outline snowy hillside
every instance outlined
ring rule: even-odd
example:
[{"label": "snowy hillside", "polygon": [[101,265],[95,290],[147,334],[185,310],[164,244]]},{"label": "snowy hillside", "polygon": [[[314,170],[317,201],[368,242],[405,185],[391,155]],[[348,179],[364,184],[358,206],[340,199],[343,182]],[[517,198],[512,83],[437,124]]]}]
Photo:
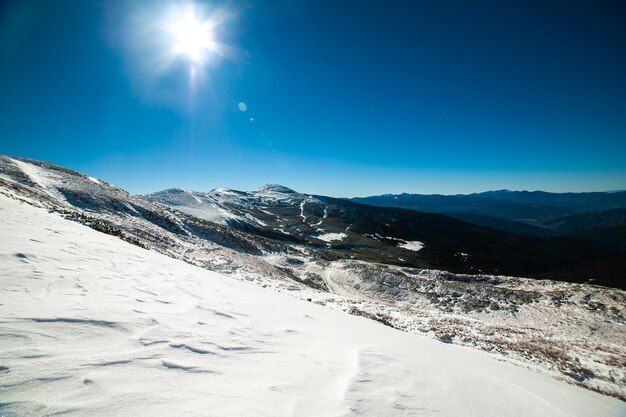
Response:
[{"label": "snowy hillside", "polygon": [[[599,244],[582,240],[541,238],[518,235],[477,226],[444,215],[392,208],[368,206],[341,199],[299,193],[284,186],[269,184],[254,191],[218,189],[206,193],[179,189],[170,189],[144,196],[146,200],[161,203],[177,210],[242,231],[282,242],[307,246],[327,260],[351,259],[410,267],[436,269],[468,274],[485,273],[550,278],[552,272],[566,267],[619,255],[619,251]],[[604,276],[597,276],[595,283],[604,284]],[[581,282],[587,282],[590,277],[583,277]],[[613,286],[622,287],[619,280]]]},{"label": "snowy hillside", "polygon": [[199,218],[226,225],[230,221],[243,219],[220,207],[221,202],[225,193],[220,190],[214,190],[208,193],[197,192],[189,190],[175,189],[169,189],[154,195],[153,201],[157,201],[175,207],[184,212],[190,214]]},{"label": "snowy hillside", "polygon": [[[365,206],[301,194],[280,186],[270,185],[251,193],[222,189],[203,194],[182,190],[169,190],[170,206],[130,194],[111,184],[44,162],[0,156],[0,196],[39,207],[117,238],[236,280],[244,281],[331,309],[373,319],[392,327],[449,343],[482,350],[497,358],[588,389],[626,400],[626,291],[598,286],[484,274],[460,274],[411,266],[445,249],[430,232],[426,238],[394,234],[407,232],[405,220],[415,221],[415,234],[434,227],[456,225],[438,217],[401,217],[398,224],[389,223],[388,211],[371,211]],[[226,225],[203,219],[182,211],[191,202],[204,211],[203,197],[227,213]],[[455,263],[465,264],[478,257],[472,253],[458,251],[450,253]],[[481,244],[480,238],[497,238],[497,235],[472,235],[472,229],[460,229],[454,234],[466,234]],[[518,260],[530,254],[521,247]]]},{"label": "snowy hillside", "polygon": [[618,416],[626,412],[622,402],[495,359],[490,355],[401,332],[363,318],[351,316],[208,271],[125,242],[39,208],[0,195],[2,226],[0,280],[0,414],[8,416],[36,415],[99,416],[216,415],[276,416],[403,415],[436,416]]}]

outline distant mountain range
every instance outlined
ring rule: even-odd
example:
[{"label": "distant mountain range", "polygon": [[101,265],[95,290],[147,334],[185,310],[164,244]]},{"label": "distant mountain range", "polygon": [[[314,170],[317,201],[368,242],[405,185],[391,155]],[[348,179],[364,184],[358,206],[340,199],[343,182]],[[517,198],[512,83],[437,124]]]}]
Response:
[{"label": "distant mountain range", "polygon": [[417,211],[444,213],[464,213],[504,219],[531,222],[536,220],[589,212],[594,212],[626,207],[626,191],[614,192],[554,193],[539,191],[518,191],[498,190],[472,194],[447,195],[399,194],[388,194],[376,196],[352,198],[351,201],[377,206],[405,208]]},{"label": "distant mountain range", "polygon": [[532,236],[555,236],[584,238],[612,246],[621,250],[626,250],[626,192],[551,193],[539,191],[516,191],[500,190],[466,195],[446,195],[394,194],[349,199],[353,201],[383,207],[395,207],[424,212],[442,213],[474,224],[505,231]]}]

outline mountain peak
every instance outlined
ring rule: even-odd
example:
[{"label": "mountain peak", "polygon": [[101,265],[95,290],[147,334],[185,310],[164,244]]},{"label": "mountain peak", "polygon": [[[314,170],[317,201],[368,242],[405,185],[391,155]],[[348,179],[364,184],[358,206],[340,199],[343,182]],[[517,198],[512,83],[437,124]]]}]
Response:
[{"label": "mountain peak", "polygon": [[297,192],[285,186],[277,184],[265,184],[256,191],[265,192],[274,192],[288,194],[297,194]]},{"label": "mountain peak", "polygon": [[170,188],[158,191],[146,195],[150,195],[169,194],[180,194],[187,193],[187,191],[181,188],[179,188],[173,187],[175,188]]}]

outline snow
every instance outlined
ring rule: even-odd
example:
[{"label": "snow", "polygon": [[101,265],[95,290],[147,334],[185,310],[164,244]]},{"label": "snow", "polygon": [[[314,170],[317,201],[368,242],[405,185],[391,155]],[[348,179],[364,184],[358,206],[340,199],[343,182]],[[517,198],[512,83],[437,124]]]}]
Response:
[{"label": "snow", "polygon": [[262,201],[272,202],[281,201],[287,201],[291,200],[295,197],[300,196],[295,191],[287,187],[281,185],[275,184],[266,184],[255,191],[248,193],[255,198],[259,199]]},{"label": "snow", "polygon": [[323,213],[323,217],[317,222],[313,224],[310,225],[314,227],[316,226],[320,226],[323,222],[325,218],[326,219],[328,215],[328,208],[326,207],[324,207]]},{"label": "snow", "polygon": [[202,203],[203,201],[203,200],[196,196],[192,190],[184,190],[188,193],[194,198],[197,203]]},{"label": "snow", "polygon": [[10,159],[29,179],[33,184],[50,197],[60,199],[64,199],[64,197],[50,185],[55,183],[54,179],[50,178],[44,170],[32,164],[16,159]]},{"label": "snow", "polygon": [[326,242],[338,241],[342,241],[344,239],[348,236],[346,233],[325,233],[327,234],[317,235],[319,236],[314,236],[315,238]]},{"label": "snow", "polygon": [[402,415],[439,416],[478,415],[485,416],[608,416],[623,413],[625,403],[495,359],[486,354],[391,329],[374,321],[336,311],[223,276],[135,246],[67,220],[56,214],[0,196],[1,229],[0,262],[0,410],[4,415],[137,416],[175,415],[196,416],[217,415],[276,416]]},{"label": "snow", "polygon": [[28,176],[31,181],[41,188],[45,189],[46,185],[43,181],[43,176],[38,168],[33,165],[16,159],[12,159],[13,163],[14,163],[20,168],[22,172]]},{"label": "snow", "polygon": [[300,217],[302,217],[303,224],[304,223],[306,223],[306,217],[304,214],[304,206],[306,202],[306,200],[302,200],[299,206],[300,208]]},{"label": "snow", "polygon": [[153,201],[169,205],[184,213],[215,223],[225,225],[230,221],[240,221],[244,219],[220,207],[216,200],[222,199],[226,196],[236,196],[236,193],[223,189],[214,190],[210,193],[195,192],[191,190],[173,189],[168,189],[145,196]]},{"label": "snow", "polygon": [[232,190],[225,188],[217,188],[212,191],[212,193],[219,195],[224,195],[237,197],[237,193]]},{"label": "snow", "polygon": [[[303,251],[301,256],[275,254],[263,257],[266,261],[283,269],[290,268],[302,280],[315,276],[331,292],[293,291],[289,293],[304,299],[309,298],[329,308],[380,318],[396,328],[488,352],[498,358],[604,394],[626,400],[626,370],[618,364],[623,362],[626,336],[623,318],[626,314],[626,293],[617,289],[560,282],[501,276],[453,274],[445,271],[411,268],[351,260],[331,261],[313,260]],[[481,305],[485,299],[490,305]],[[270,282],[261,285],[275,285]]]},{"label": "snow", "polygon": [[257,218],[253,216],[248,213],[246,213],[244,217],[249,220],[262,226],[263,226],[267,227],[268,225],[264,222]]},{"label": "snow", "polygon": [[303,197],[289,188],[273,184],[268,184],[255,191],[246,192],[222,188],[215,189],[209,192],[202,192],[178,189],[169,189],[143,196],[146,199],[173,207],[182,212],[218,224],[229,225],[233,222],[243,222],[247,220],[265,227],[270,227],[267,223],[252,214],[263,213],[276,218],[276,214],[260,208],[264,206],[284,203],[300,205],[300,214],[305,224],[304,206],[306,202],[318,201],[306,196],[300,203],[296,203]]},{"label": "snow", "polygon": [[408,250],[417,252],[424,248],[424,244],[422,242],[418,241],[406,241],[408,242],[398,244],[398,247],[400,247]]}]

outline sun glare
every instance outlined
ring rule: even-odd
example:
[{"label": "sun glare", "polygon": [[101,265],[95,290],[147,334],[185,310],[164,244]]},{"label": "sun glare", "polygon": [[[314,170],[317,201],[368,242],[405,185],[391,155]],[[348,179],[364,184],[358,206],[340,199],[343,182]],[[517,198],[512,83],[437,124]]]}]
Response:
[{"label": "sun glare", "polygon": [[214,23],[209,19],[204,19],[198,15],[195,9],[191,7],[170,17],[166,24],[165,30],[170,34],[173,45],[171,53],[178,57],[183,57],[195,64],[201,65],[205,63],[209,54],[216,51],[216,43],[214,39],[213,31]]},{"label": "sun glare", "polygon": [[229,27],[239,12],[226,4],[220,5],[198,0],[146,0],[129,5],[126,13],[129,17],[123,40],[132,66],[133,86],[142,97],[154,102],[178,103],[188,109],[191,102],[207,99],[203,95],[208,94],[210,81],[220,76],[219,67],[226,62],[239,60],[243,51],[229,43],[233,38],[233,32]]}]

